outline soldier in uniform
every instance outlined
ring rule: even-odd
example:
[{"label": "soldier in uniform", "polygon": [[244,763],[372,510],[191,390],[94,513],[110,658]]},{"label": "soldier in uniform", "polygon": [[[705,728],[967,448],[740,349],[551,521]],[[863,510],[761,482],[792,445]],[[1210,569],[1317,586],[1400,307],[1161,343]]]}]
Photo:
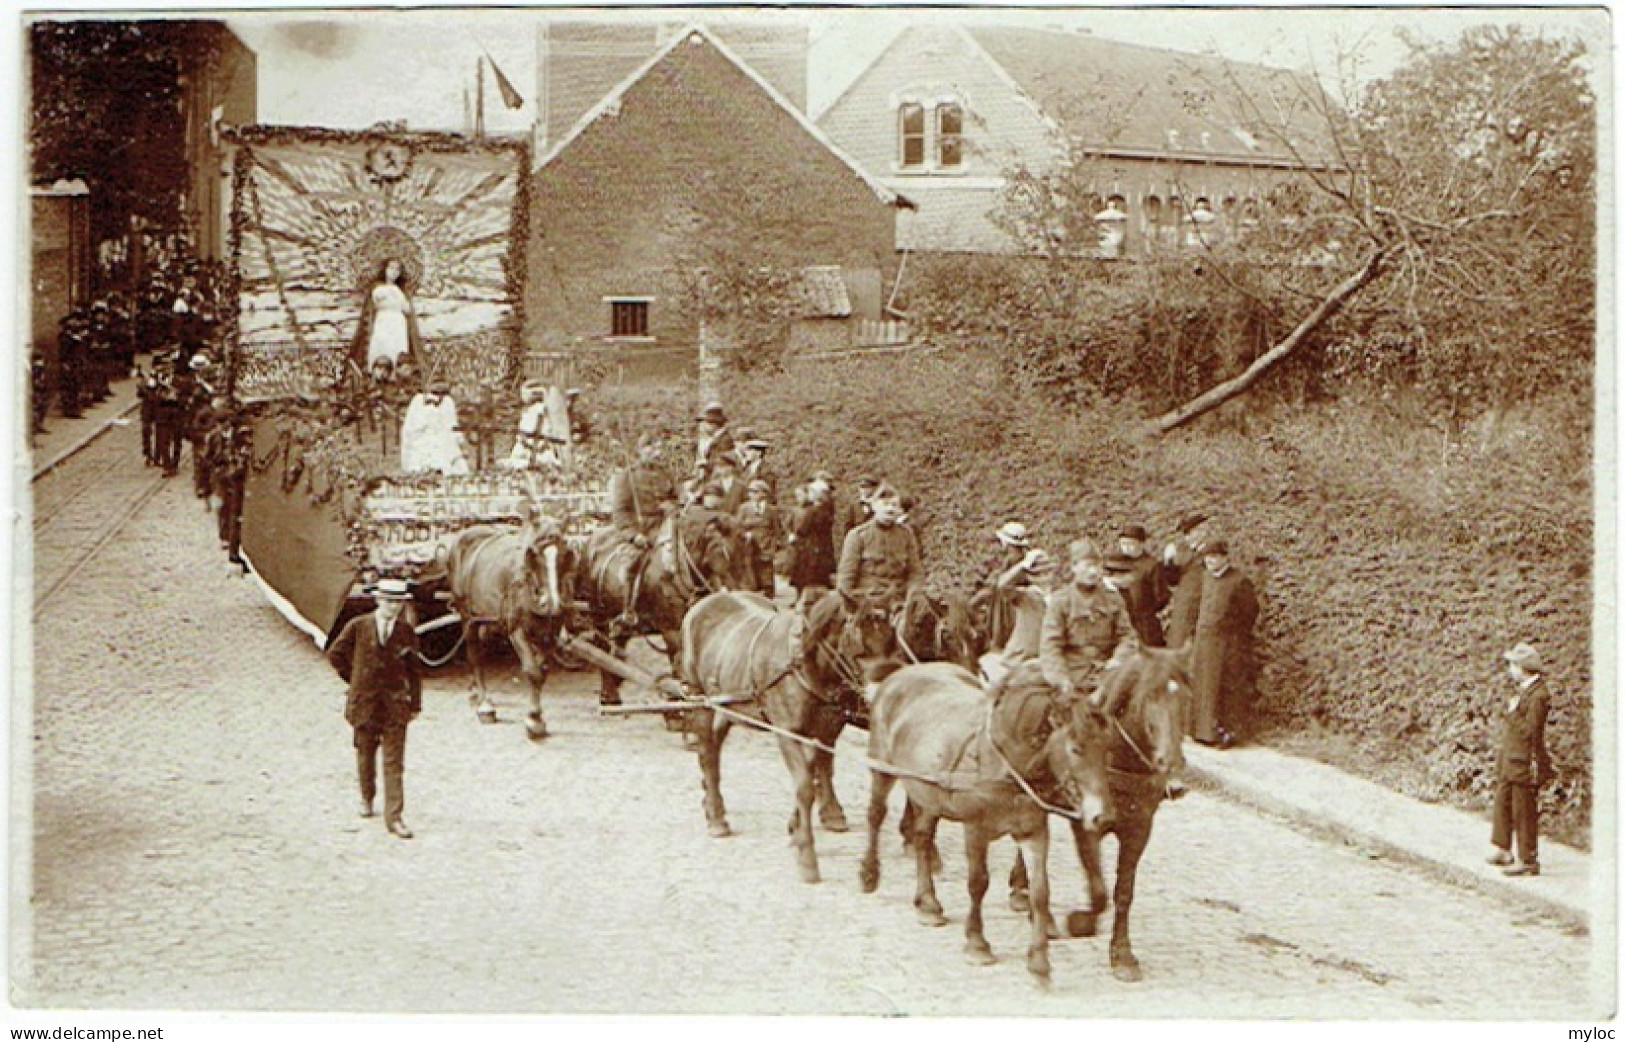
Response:
[{"label": "soldier in uniform", "polygon": [[656,435],[647,434],[639,438],[634,462],[611,477],[608,493],[612,527],[622,539],[642,550],[650,545],[666,515],[667,509],[677,501],[677,493],[671,477],[660,464],[660,441]]},{"label": "soldier in uniform", "polygon": [[1063,700],[1094,693],[1107,669],[1113,668],[1128,654],[1134,643],[1134,628],[1121,597],[1103,584],[1103,560],[1099,550],[1092,540],[1080,539],[1070,546],[1072,580],[1050,596],[1041,631],[1039,661],[1045,679]]},{"label": "soldier in uniform", "polygon": [[895,609],[923,580],[923,570],[917,538],[911,529],[900,523],[902,508],[898,493],[888,485],[880,485],[871,500],[873,519],[846,534],[837,569],[837,588],[848,605],[867,605]]},{"label": "soldier in uniform", "polygon": [[198,498],[207,500],[214,494],[214,484],[211,473],[213,458],[210,440],[227,421],[225,399],[219,396],[204,397],[200,394],[194,398],[194,402],[188,414],[186,429],[187,437],[192,447],[194,492]]},{"label": "soldier in uniform", "polygon": [[218,534],[223,548],[227,550],[229,561],[247,571],[247,567],[240,555],[241,533],[241,520],[246,480],[251,460],[251,447],[249,429],[233,413],[224,412],[210,433],[208,447],[209,467],[218,519]]},{"label": "soldier in uniform", "polygon": [[88,395],[92,403],[100,403],[111,395],[110,378],[113,365],[113,323],[108,303],[104,298],[95,302],[90,311],[86,341],[86,366]]},{"label": "soldier in uniform", "polygon": [[63,317],[59,322],[58,345],[58,384],[57,389],[61,414],[66,418],[77,418],[82,415],[84,404],[82,386],[85,344],[83,327],[80,312],[76,310]]},{"label": "soldier in uniform", "polygon": [[32,433],[36,435],[48,433],[44,423],[49,404],[49,389],[47,369],[44,358],[37,351],[32,353],[31,363],[30,399],[32,418]]}]

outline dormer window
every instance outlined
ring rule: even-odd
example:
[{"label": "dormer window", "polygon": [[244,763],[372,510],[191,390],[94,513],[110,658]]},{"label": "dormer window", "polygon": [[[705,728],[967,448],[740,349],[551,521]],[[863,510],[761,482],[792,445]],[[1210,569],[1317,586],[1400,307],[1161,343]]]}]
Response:
[{"label": "dormer window", "polygon": [[943,103],[936,106],[937,156],[937,165],[942,168],[959,168],[963,161],[963,108],[956,103]]},{"label": "dormer window", "polygon": [[916,103],[906,103],[899,107],[899,129],[901,153],[901,166],[906,167],[919,167],[924,165],[926,140],[924,107]]}]

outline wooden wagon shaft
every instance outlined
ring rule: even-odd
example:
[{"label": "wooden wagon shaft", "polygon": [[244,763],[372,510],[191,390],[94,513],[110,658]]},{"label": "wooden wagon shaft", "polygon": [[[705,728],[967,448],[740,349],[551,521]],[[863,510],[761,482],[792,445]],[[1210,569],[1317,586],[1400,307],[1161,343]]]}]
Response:
[{"label": "wooden wagon shaft", "polygon": [[601,705],[598,712],[602,716],[630,715],[640,713],[693,711],[716,708],[720,706],[754,700],[747,696],[710,698],[703,700],[685,700],[616,705]]},{"label": "wooden wagon shaft", "polygon": [[[676,698],[683,698],[684,694],[681,685],[675,678],[668,676],[658,677],[631,665],[593,645],[581,637],[574,637],[564,643],[561,648],[563,652],[574,655],[624,679]],[[694,703],[686,703],[692,709]]]}]

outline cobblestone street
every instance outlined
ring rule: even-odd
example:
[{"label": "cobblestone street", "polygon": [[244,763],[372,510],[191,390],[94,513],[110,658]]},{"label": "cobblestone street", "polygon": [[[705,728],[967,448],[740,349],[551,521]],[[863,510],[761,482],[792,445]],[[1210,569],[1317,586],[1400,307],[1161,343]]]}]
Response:
[{"label": "cobblestone street", "polygon": [[[1566,1018],[1594,1011],[1591,938],[1197,793],[1164,809],[1140,875],[1134,934],[1147,981],[1127,986],[1110,977],[1104,938],[1058,942],[1052,988],[1039,990],[1023,969],[1024,922],[1006,908],[1001,881],[1014,847],[996,846],[987,932],[1001,962],[977,969],[961,955],[965,871],[955,826],[942,829],[946,871],[938,888],[953,925],[933,931],[914,922],[912,864],[899,854],[893,805],[879,893],[865,897],[856,884],[862,832],[817,835],[825,882],[799,884],[784,831],[792,794],[778,751],[766,736],[736,732],[725,751],[724,782],[735,838],[706,837],[695,758],[653,718],[598,719],[594,678],[553,678],[546,705],[553,737],[538,746],[523,738],[518,684],[503,682],[501,724],[481,727],[466,702],[467,678],[457,670],[433,675],[408,747],[406,816],[418,838],[402,843],[358,816],[341,683],[311,642],[272,611],[254,583],[228,566],[183,467],[75,574],[71,557],[89,543],[53,535],[88,510],[110,523],[152,482],[133,427],[115,429],[36,488],[37,590],[66,577],[34,621],[31,757],[17,777],[31,780],[31,901],[13,910],[13,1002],[29,1006],[335,1011],[784,1012],[1134,1016]],[[855,827],[867,798],[861,734],[846,735],[836,784]],[[1057,852],[1058,912],[1082,903],[1081,874],[1069,849]],[[1517,988],[1499,970],[1516,962]]]}]

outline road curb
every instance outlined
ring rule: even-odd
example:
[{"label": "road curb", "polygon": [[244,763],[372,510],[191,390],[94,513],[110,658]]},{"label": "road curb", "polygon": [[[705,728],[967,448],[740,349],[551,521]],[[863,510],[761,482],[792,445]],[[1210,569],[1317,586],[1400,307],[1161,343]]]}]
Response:
[{"label": "road curb", "polygon": [[36,481],[92,443],[123,419],[139,408],[140,403],[137,399],[118,413],[104,421],[50,461],[34,471],[30,481]]},{"label": "road curb", "polygon": [[1187,762],[1185,776],[1193,788],[1282,820],[1317,837],[1350,846],[1372,857],[1414,867],[1435,880],[1474,890],[1560,920],[1569,927],[1590,934],[1589,914],[1582,908],[1529,891],[1509,881],[1490,878],[1466,866],[1423,853],[1366,829],[1357,827],[1330,815],[1314,812],[1256,787]]}]

